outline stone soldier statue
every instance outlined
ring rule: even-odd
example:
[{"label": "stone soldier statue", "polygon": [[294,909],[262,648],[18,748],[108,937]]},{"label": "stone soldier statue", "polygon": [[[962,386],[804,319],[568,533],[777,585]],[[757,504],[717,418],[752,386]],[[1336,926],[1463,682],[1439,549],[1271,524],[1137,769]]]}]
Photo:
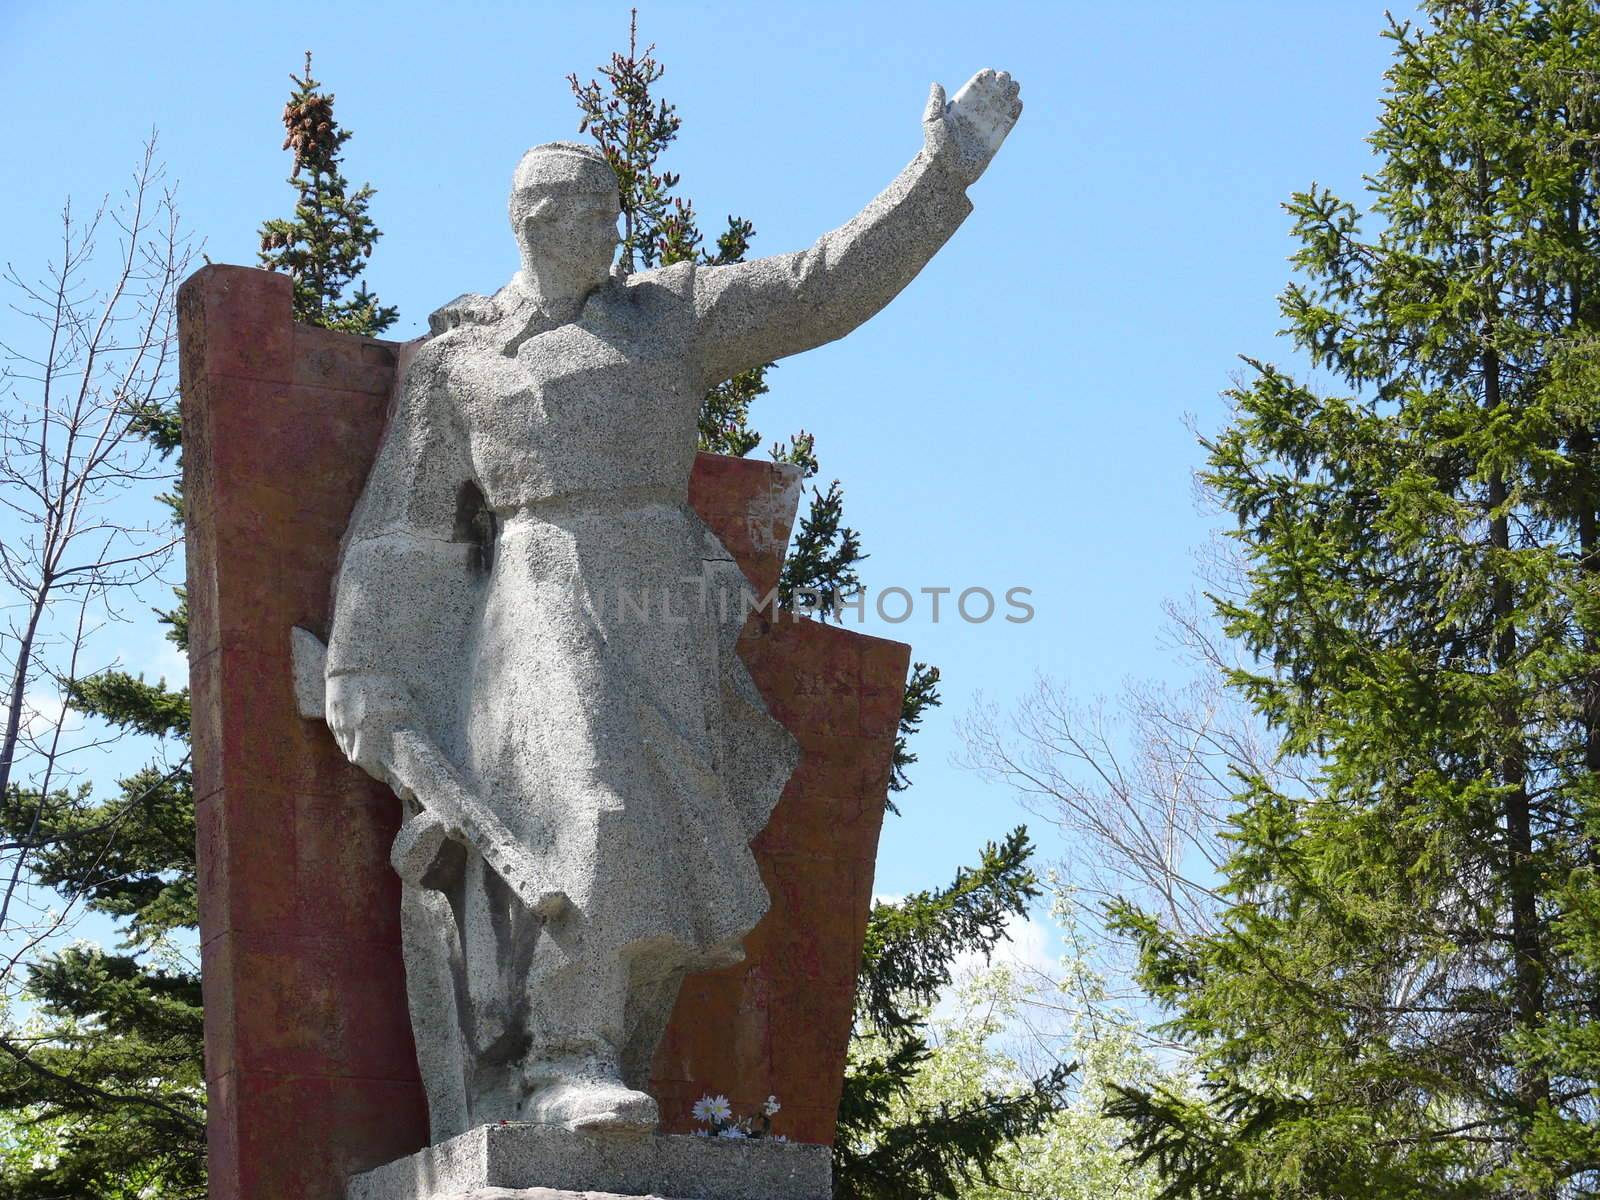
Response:
[{"label": "stone soldier statue", "polygon": [[625,276],[616,273],[618,183],[604,158],[588,147],[558,142],[530,149],[515,171],[509,210],[522,268],[494,298],[463,297],[432,316],[430,336],[406,347],[387,435],[345,537],[325,669],[325,718],[349,759],[396,789],[408,810],[391,858],[405,882],[403,919],[410,1008],[435,1141],[499,1119],[555,1123],[577,1130],[654,1130],[658,1108],[642,1088],[684,974],[733,962],[769,902],[747,843],[762,829],[797,760],[792,738],[771,718],[733,649],[744,608],[704,602],[708,592],[739,588],[738,568],[686,503],[702,395],[737,372],[838,339],[879,310],[913,278],[972,209],[964,190],[980,176],[1021,113],[1017,85],[1004,73],[981,71],[949,103],[935,84],[923,119],[924,149],[860,215],[803,251],[718,267],[688,262]]}]

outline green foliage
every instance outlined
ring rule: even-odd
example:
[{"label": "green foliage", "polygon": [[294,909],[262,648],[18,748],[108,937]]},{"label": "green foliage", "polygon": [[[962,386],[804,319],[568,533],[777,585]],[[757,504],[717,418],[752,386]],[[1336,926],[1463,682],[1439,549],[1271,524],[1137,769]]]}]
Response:
[{"label": "green foliage", "polygon": [[813,488],[810,508],[801,518],[789,553],[783,565],[778,586],[779,598],[784,607],[799,613],[823,616],[834,613],[845,598],[861,588],[856,565],[867,556],[862,552],[859,534],[844,523],[842,485],[835,479],[827,489]]},{"label": "green foliage", "polygon": [[109,1200],[141,1200],[168,1194],[162,1190],[177,1173],[174,1162],[164,1159],[159,1147],[142,1147],[121,1137],[125,1131],[109,1127],[91,1117],[49,1116],[34,1108],[0,1109],[0,1195],[36,1197],[51,1200],[83,1196]]},{"label": "green foliage", "polygon": [[[938,687],[941,677],[940,669],[921,662],[915,662],[907,682],[895,745],[890,786],[891,791],[903,791],[911,785],[906,770],[917,761],[917,755],[909,750],[910,739],[918,731],[926,711],[942,703]],[[898,807],[890,800],[890,810],[898,814]]]},{"label": "green foliage", "polygon": [[951,983],[951,965],[960,953],[986,953],[1005,937],[1006,921],[1025,915],[1029,902],[1043,894],[1029,861],[1034,850],[1025,828],[1018,826],[999,844],[985,845],[977,869],[960,868],[950,886],[913,894],[896,903],[875,903],[864,947],[856,1009],[861,1023],[887,1035],[912,1029],[921,1023],[920,1012]]},{"label": "green foliage", "polygon": [[[117,919],[125,937],[117,954],[84,945],[40,957],[27,967],[26,992],[35,1009],[27,1029],[0,1031],[0,1110],[11,1114],[15,1144],[28,1153],[0,1156],[0,1197],[34,1200],[121,1200],[149,1187],[164,1197],[201,1199],[205,1194],[203,1040],[199,970],[183,950],[197,925],[193,783],[184,753],[175,766],[154,764],[118,782],[116,794],[96,800],[89,786],[43,798],[14,790],[0,806],[0,830],[9,838],[31,840],[30,870],[35,882],[88,909]],[[82,682],[74,689],[74,706],[117,727],[184,746],[189,728],[188,692],[113,671]],[[182,646],[187,623],[182,607],[165,617],[173,640]]]},{"label": "green foliage", "polygon": [[[987,1180],[976,1173],[950,1181],[961,1200],[1001,1200],[1005,1197],[1032,1196],[1064,1200],[1152,1200],[1158,1185],[1152,1168],[1131,1168],[1119,1147],[1128,1129],[1102,1112],[1113,1080],[1155,1082],[1162,1078],[1152,1054],[1142,1046],[1137,1025],[1128,1013],[1106,1003],[1104,980],[1079,951],[1060,962],[1059,973],[1044,979],[1036,967],[998,963],[964,974],[929,1021],[929,1049],[904,1094],[890,1093],[887,1103],[906,1115],[921,1110],[953,1112],[982,1104],[986,1097],[1012,1098],[1026,1095],[1034,1086],[1022,1064],[1043,1052],[1059,1061],[1077,1061],[1070,1092],[987,1160]],[[1066,915],[1058,901],[1056,916]]]},{"label": "green foliage", "polygon": [[1370,186],[1373,236],[1353,206],[1315,186],[1291,200],[1299,277],[1281,297],[1290,336],[1314,366],[1349,390],[1327,395],[1260,361],[1232,394],[1236,417],[1207,447],[1206,486],[1236,522],[1244,569],[1238,592],[1213,598],[1228,631],[1257,658],[1232,681],[1307,766],[1304,793],[1285,793],[1258,776],[1241,779],[1222,891],[1228,902],[1217,934],[1181,938],[1128,906],[1114,915],[1141,944],[1142,980],[1197,1058],[1201,1098],[1130,1087],[1111,1111],[1131,1123],[1138,1160],[1161,1168],[1165,1197],[1441,1197],[1593,1195],[1600,1186],[1594,1101],[1600,1077],[1592,1019],[1600,994],[1592,881],[1600,775],[1600,462],[1594,453],[1600,398],[1594,352],[1599,326],[1600,9],[1576,0],[1430,0],[1421,27],[1396,23]]},{"label": "green foliage", "polygon": [[[996,1183],[996,1165],[1003,1151],[1017,1140],[1038,1133],[1060,1107],[1073,1067],[1064,1064],[1018,1091],[989,1090],[956,1101],[929,1098],[918,1104],[916,1082],[932,1055],[920,1041],[903,1043],[887,1058],[875,1058],[860,1038],[852,1044],[850,1084],[841,1106],[835,1161],[836,1195],[875,1200],[925,1200],[929,1197],[959,1197],[975,1182]],[[864,1141],[871,1147],[863,1151],[856,1147]]]},{"label": "green foliage", "polygon": [[599,69],[607,84],[592,80],[584,86],[573,72],[567,79],[583,116],[578,131],[590,133],[617,175],[624,228],[621,249],[621,266],[629,272],[664,261],[680,261],[692,256],[701,237],[693,226],[691,204],[670,194],[680,177],[653,169],[659,157],[675,138],[682,123],[670,103],[652,98],[651,88],[666,72],[653,56],[653,44],[640,53],[637,41],[637,9],[630,17],[630,37],[628,54],[614,53],[610,64]]},{"label": "green foliage", "polygon": [[[91,785],[43,796],[16,788],[0,799],[0,835],[28,846],[30,879],[70,903],[117,920],[124,939],[115,953],[84,945],[39,957],[26,965],[25,996],[33,1008],[25,1028],[0,1028],[0,1110],[8,1123],[0,1132],[0,1198],[26,1200],[121,1200],[151,1193],[180,1200],[205,1197],[203,1040],[198,966],[186,951],[197,927],[194,801],[187,752],[190,719],[189,692],[117,670],[73,682],[69,699],[78,712],[164,744],[164,758],[118,781],[112,794],[99,796]],[[165,457],[180,449],[181,426],[175,401],[139,414],[134,426]],[[156,613],[175,646],[187,648],[187,601],[179,587],[175,609]],[[182,518],[181,486],[161,499],[177,524]]]},{"label": "green foliage", "polygon": [[[769,391],[765,375],[775,364],[766,364],[739,373],[709,389],[702,402],[698,423],[700,449],[738,457],[746,456],[759,446],[762,436],[749,426],[749,408],[755,400]],[[755,232],[752,222],[730,215],[727,228],[718,239],[716,253],[703,257],[709,266],[743,262]],[[810,455],[813,440],[803,432],[792,437],[789,456],[774,450],[773,459],[797,461],[815,471],[815,460]],[[668,243],[664,256],[665,263],[687,258],[699,238],[697,230],[688,244],[679,233],[679,244]],[[686,201],[681,208],[679,230],[686,232],[692,230],[692,208]]]},{"label": "green foliage", "polygon": [[383,306],[360,279],[380,234],[367,211],[375,189],[365,184],[352,192],[341,170],[341,152],[353,133],[339,127],[333,113],[334,94],[323,92],[311,73],[312,55],[307,50],[303,77],[290,75],[295,87],[282,116],[287,133],[283,148],[293,152],[293,171],[288,181],[298,194],[293,219],[270,219],[261,226],[259,259],[264,268],[288,272],[294,281],[294,319],[303,323],[370,336],[386,331],[399,317],[395,306]]},{"label": "green foliage", "polygon": [[42,961],[30,971],[30,984],[41,1009],[29,1028],[8,1032],[0,1048],[0,1106],[16,1124],[29,1157],[0,1156],[0,1195],[35,1200],[116,1200],[141,1194],[199,1198],[205,1197],[204,1087],[199,1050],[202,1034],[199,980],[190,970],[153,971],[133,956],[76,948]]},{"label": "green foliage", "polygon": [[1006,936],[1006,921],[1021,916],[1042,891],[1029,863],[1033,847],[1020,826],[999,845],[986,845],[976,870],[961,869],[949,887],[873,905],[857,987],[857,1019],[835,1143],[835,1176],[838,1195],[859,1200],[918,1200],[930,1196],[957,1197],[974,1180],[993,1182],[996,1158],[1020,1137],[1038,1132],[1061,1106],[1074,1067],[1057,1063],[1038,1078],[1000,1087],[989,1081],[958,1098],[922,1095],[918,1087],[933,1057],[926,1034],[928,1008],[953,981],[953,964],[961,954],[988,954]]}]

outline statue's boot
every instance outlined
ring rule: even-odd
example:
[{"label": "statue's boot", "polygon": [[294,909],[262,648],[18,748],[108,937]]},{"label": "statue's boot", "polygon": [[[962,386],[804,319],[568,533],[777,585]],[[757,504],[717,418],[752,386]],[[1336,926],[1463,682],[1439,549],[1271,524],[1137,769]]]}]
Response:
[{"label": "statue's boot", "polygon": [[595,1074],[563,1074],[542,1078],[523,1104],[523,1119],[534,1123],[562,1125],[575,1131],[597,1133],[644,1134],[654,1132],[659,1124],[659,1109],[655,1100],[646,1093],[630,1089],[614,1079]]}]

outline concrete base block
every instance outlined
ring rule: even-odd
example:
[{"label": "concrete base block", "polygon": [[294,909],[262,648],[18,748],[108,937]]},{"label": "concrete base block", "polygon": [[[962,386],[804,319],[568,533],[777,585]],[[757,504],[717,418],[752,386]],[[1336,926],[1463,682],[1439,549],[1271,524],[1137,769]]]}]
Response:
[{"label": "concrete base block", "polygon": [[762,1200],[830,1200],[832,1192],[831,1149],[825,1146],[762,1140],[738,1141],[681,1135],[633,1137],[576,1133],[559,1126],[512,1123],[484,1126],[350,1179],[346,1200]]}]

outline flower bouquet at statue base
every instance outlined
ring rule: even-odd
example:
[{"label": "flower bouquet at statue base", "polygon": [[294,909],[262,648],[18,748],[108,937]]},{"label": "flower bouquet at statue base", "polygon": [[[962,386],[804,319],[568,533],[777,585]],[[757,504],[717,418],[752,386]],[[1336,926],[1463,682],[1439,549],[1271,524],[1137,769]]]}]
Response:
[{"label": "flower bouquet at statue base", "polygon": [[772,1117],[782,1109],[776,1096],[769,1096],[756,1113],[736,1117],[728,1100],[724,1095],[706,1095],[696,1102],[692,1110],[693,1119],[708,1128],[694,1130],[694,1136],[732,1140],[767,1140],[780,1143],[788,1142],[788,1137],[772,1133]]}]

